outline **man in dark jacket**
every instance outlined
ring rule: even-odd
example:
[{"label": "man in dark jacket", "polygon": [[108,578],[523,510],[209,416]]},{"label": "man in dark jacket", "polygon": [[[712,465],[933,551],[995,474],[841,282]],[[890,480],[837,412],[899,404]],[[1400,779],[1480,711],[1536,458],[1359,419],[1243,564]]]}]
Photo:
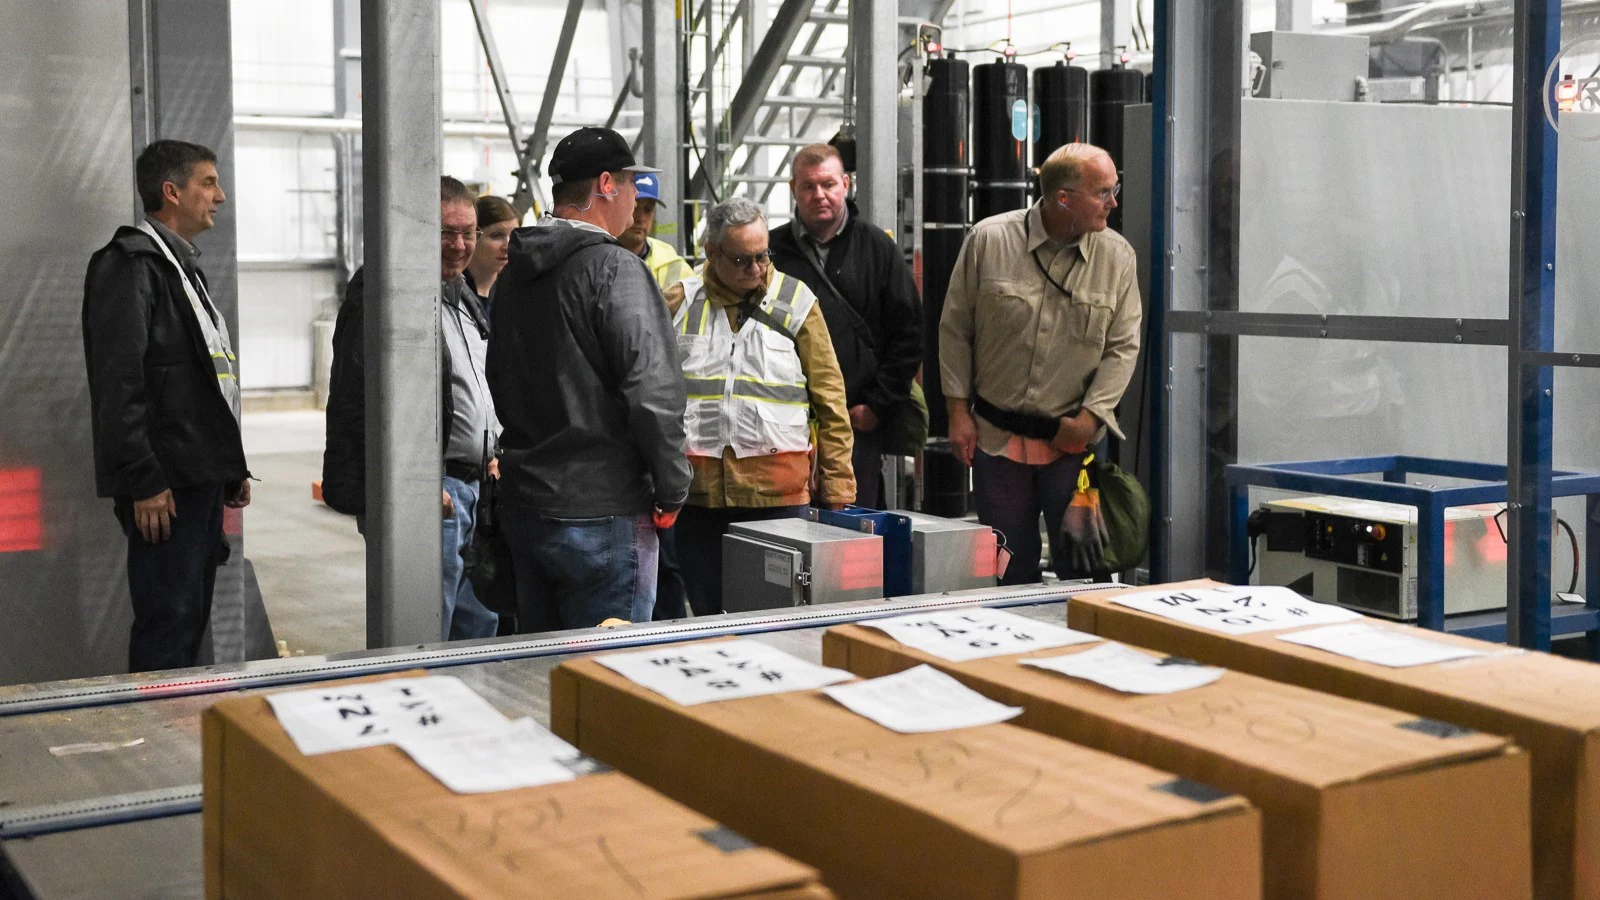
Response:
[{"label": "man in dark jacket", "polygon": [[803,147],[794,157],[790,187],[796,201],[796,215],[788,228],[773,229],[769,245],[777,270],[801,280],[817,294],[846,384],[848,409],[855,434],[853,462],[859,504],[881,507],[881,464],[883,425],[896,415],[915,414],[909,407],[909,390],[921,363],[923,343],[920,301],[910,272],[895,241],[878,226],[861,220],[855,206],[847,198],[850,184],[837,149],[824,143]]},{"label": "man in dark jacket", "polygon": [[137,227],[124,226],[89,260],[81,321],[91,400],[97,492],[114,500],[114,511],[128,539],[128,579],[134,614],[129,654],[131,672],[196,666],[211,608],[216,567],[228,551],[223,539],[223,507],[243,508],[251,499],[241,435],[237,367],[227,327],[210,296],[193,239],[214,225],[214,214],[226,198],[219,184],[215,153],[201,145],[165,139],[149,145],[136,160],[136,183],[146,217]]},{"label": "man in dark jacket", "polygon": [[615,239],[631,225],[635,195],[632,173],[656,170],[637,165],[623,137],[607,128],[582,128],[562,140],[552,155],[553,215],[512,234],[509,260],[496,283],[496,322],[490,337],[488,377],[502,425],[500,520],[514,559],[521,630],[592,627],[610,619],[650,622],[657,570],[657,527],[669,528],[687,495],[690,478],[682,423],[686,398],[670,317],[648,266]]},{"label": "man in dark jacket", "polygon": [[[441,285],[440,289],[442,500],[442,574],[441,641],[495,636],[499,617],[477,597],[464,569],[463,550],[472,544],[477,522],[477,503],[483,478],[496,475],[493,455],[498,427],[484,372],[488,324],[474,292],[462,277],[477,241],[476,199],[459,179],[441,177]],[[329,398],[326,413],[326,444],[323,469],[323,499],[333,510],[358,516],[358,528],[365,510],[364,276],[358,269],[348,286],[336,323]]]}]

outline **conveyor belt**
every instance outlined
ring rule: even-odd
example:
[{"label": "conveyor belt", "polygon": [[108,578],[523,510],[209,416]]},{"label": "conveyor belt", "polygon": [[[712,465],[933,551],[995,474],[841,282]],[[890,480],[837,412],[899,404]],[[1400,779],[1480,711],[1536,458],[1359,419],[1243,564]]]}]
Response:
[{"label": "conveyor belt", "polygon": [[923,609],[998,606],[1058,624],[1065,621],[1065,598],[1096,586],[1061,586],[983,590],[632,626],[605,633],[567,632],[527,639],[517,638],[212,667],[165,677],[127,676],[0,689],[0,888],[23,898],[181,898],[203,896],[198,783],[201,779],[199,715],[220,694],[417,668],[447,668],[509,716],[530,716],[548,724],[548,672],[563,660],[595,652],[722,635],[747,634],[800,657],[820,662],[821,633],[827,626]]}]

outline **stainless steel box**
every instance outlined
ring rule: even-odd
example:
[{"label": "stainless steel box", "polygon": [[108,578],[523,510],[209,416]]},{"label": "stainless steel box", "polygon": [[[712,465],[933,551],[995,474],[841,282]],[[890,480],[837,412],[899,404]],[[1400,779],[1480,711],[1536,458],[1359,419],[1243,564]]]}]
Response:
[{"label": "stainless steel box", "polygon": [[1252,71],[1251,94],[1256,97],[1276,99],[1347,101],[1356,101],[1358,79],[1366,77],[1369,71],[1369,41],[1365,36],[1319,34],[1300,32],[1269,31],[1251,34],[1250,50],[1260,58],[1262,69]]},{"label": "stainless steel box", "polygon": [[[1271,532],[1259,540],[1257,584],[1286,585],[1307,597],[1388,618],[1414,622],[1418,618],[1417,511],[1411,506],[1315,495],[1269,501],[1263,507],[1278,514],[1305,517],[1298,534],[1292,528],[1278,546]],[[1452,614],[1503,609],[1506,603],[1506,543],[1494,520],[1500,504],[1447,508],[1444,535],[1444,613]]]},{"label": "stainless steel box", "polygon": [[723,601],[726,612],[772,609],[883,597],[883,537],[794,518],[735,523],[723,537]]},{"label": "stainless steel box", "polygon": [[996,586],[995,572],[997,541],[992,527],[978,523],[944,518],[914,512],[896,511],[911,520],[912,534],[911,588],[913,594],[934,593]]}]

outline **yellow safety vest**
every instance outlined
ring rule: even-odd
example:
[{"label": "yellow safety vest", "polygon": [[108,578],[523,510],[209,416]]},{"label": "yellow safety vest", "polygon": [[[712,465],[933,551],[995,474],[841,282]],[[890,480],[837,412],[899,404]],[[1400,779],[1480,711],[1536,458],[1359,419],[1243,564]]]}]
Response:
[{"label": "yellow safety vest", "polygon": [[694,270],[684,258],[668,243],[654,238],[647,238],[647,253],[645,260],[657,282],[660,289],[664,292],[693,274]]},{"label": "yellow safety vest", "polygon": [[777,272],[760,306],[782,330],[751,317],[735,332],[724,310],[711,303],[702,277],[695,274],[681,281],[686,295],[674,318],[688,396],[685,418],[687,449],[690,456],[719,457],[731,446],[737,458],[807,451],[811,444],[809,421],[810,396],[794,337],[815,305],[817,297],[800,281]]}]

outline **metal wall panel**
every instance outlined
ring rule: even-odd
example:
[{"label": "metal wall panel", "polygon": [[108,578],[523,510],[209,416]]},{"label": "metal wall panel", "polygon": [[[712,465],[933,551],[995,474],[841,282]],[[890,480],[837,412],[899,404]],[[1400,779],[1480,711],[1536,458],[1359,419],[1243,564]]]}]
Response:
[{"label": "metal wall panel", "polygon": [[0,224],[0,380],[0,678],[0,684],[112,672],[125,665],[128,622],[122,537],[106,501],[95,498],[87,387],[80,327],[83,276],[89,253],[105,243],[134,207],[129,98],[127,7],[102,0],[58,0],[45,15],[31,4],[0,4],[0,162],[8,174],[10,214]]}]

